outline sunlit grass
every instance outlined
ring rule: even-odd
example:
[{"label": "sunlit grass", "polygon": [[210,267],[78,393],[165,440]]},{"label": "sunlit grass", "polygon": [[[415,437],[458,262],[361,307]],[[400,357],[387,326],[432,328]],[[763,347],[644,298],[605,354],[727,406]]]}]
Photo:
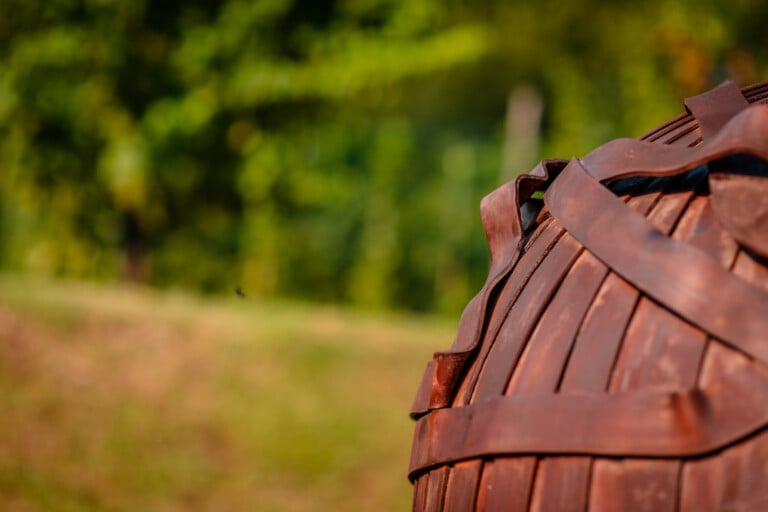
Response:
[{"label": "sunlit grass", "polygon": [[371,314],[331,307],[232,299],[205,299],[183,294],[6,277],[0,278],[0,400],[4,410],[0,424],[0,499],[4,510],[108,511],[163,510],[406,510],[412,490],[406,478],[412,427],[406,413],[430,352],[448,346],[455,323],[432,318]]}]

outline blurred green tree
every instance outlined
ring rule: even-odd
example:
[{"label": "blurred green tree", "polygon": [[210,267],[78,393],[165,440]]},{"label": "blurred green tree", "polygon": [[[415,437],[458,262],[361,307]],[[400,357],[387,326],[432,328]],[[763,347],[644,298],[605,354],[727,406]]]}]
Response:
[{"label": "blurred green tree", "polygon": [[[310,299],[351,301],[372,306],[457,311],[483,280],[487,257],[476,207],[480,197],[517,172],[525,172],[539,155],[571,157],[618,135],[636,135],[680,111],[680,99],[730,77],[745,85],[766,76],[765,34],[761,24],[768,6],[754,0],[702,4],[689,0],[613,5],[592,0],[520,2],[409,0],[231,0],[221,1],[61,0],[42,2],[7,0],[0,7],[0,263],[7,270],[104,279],[126,279],[212,291],[231,290],[240,285],[249,293],[298,295]],[[521,104],[514,90],[533,91]]]}]

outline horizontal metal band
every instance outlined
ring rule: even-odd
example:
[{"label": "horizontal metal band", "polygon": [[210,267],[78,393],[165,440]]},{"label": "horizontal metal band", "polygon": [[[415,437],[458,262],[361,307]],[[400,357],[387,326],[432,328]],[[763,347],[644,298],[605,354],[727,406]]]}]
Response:
[{"label": "horizontal metal band", "polygon": [[410,478],[415,478],[419,472],[439,465],[477,457],[529,454],[555,454],[654,457],[684,457],[702,455],[721,449],[768,424],[768,379],[760,368],[746,364],[731,372],[710,387],[684,392],[573,393],[512,395],[491,401],[460,407],[433,411],[417,421],[410,466]]}]

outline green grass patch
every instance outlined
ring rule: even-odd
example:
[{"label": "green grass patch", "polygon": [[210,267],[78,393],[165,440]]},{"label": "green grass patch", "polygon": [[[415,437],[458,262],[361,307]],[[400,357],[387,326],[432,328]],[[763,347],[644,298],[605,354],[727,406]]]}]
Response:
[{"label": "green grass patch", "polygon": [[208,299],[176,292],[155,292],[140,288],[108,287],[5,276],[0,277],[0,401],[7,406],[0,429],[0,500],[4,510],[217,511],[406,510],[412,491],[406,477],[412,430],[407,412],[425,364],[433,351],[449,346],[455,322],[429,317],[368,313],[327,306],[232,299]]}]

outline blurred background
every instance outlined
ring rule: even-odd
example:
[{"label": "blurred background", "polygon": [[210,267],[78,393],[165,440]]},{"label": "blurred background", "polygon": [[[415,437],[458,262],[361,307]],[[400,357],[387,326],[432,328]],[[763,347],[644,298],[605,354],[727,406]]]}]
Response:
[{"label": "blurred background", "polygon": [[0,5],[0,405],[0,509],[7,510],[400,510],[408,508],[411,490],[405,476],[412,428],[406,413],[430,352],[449,347],[459,311],[485,280],[488,257],[477,208],[481,197],[545,157],[571,158],[617,136],[637,136],[682,111],[682,100],[729,78],[744,86],[768,78],[768,3],[753,0],[625,2],[374,0],[46,0],[1,0]]}]

